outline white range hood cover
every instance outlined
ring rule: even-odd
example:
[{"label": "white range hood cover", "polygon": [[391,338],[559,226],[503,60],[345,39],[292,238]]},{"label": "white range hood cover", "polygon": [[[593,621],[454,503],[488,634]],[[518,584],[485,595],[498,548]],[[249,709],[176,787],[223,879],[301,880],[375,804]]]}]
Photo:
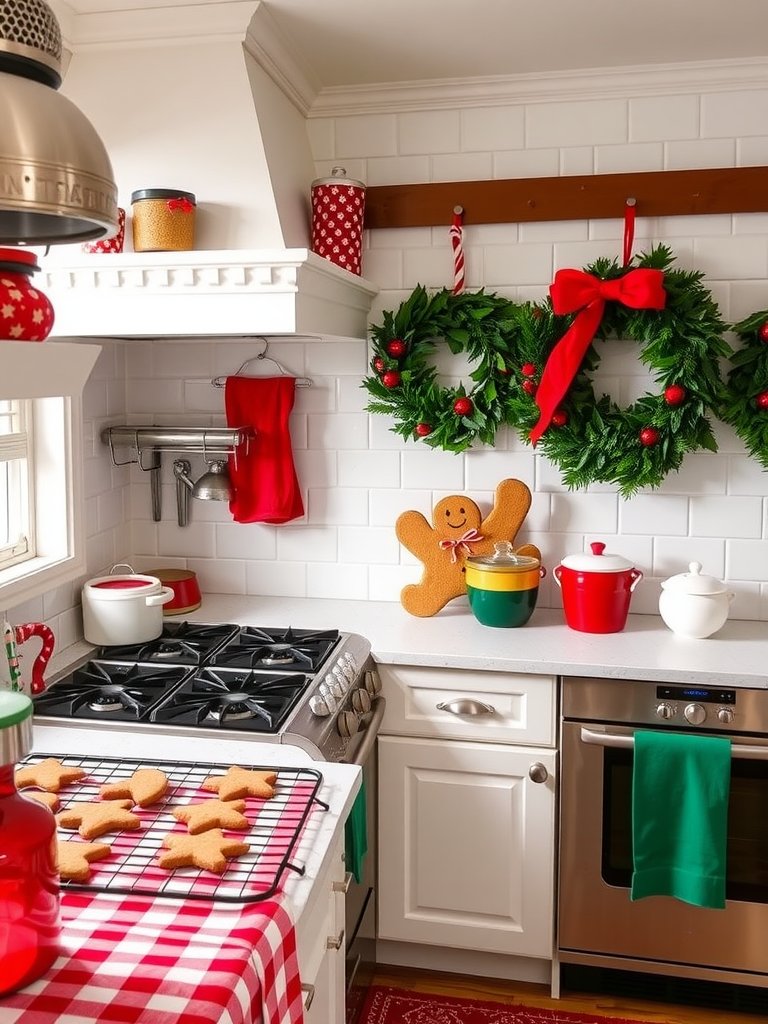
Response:
[{"label": "white range hood cover", "polygon": [[56,317],[51,337],[149,338],[236,335],[327,335],[356,338],[367,337],[369,311],[378,287],[305,249],[279,250],[244,250],[82,255],[77,263],[47,268],[36,279],[53,304]]}]

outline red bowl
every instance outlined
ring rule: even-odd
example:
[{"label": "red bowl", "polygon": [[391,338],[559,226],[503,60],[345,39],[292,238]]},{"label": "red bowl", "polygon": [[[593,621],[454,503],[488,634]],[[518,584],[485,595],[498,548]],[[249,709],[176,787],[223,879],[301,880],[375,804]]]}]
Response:
[{"label": "red bowl", "polygon": [[165,569],[152,570],[152,575],[156,576],[163,584],[173,590],[174,598],[163,606],[163,615],[179,615],[193,611],[200,607],[202,599],[196,573],[190,570],[169,568]]}]

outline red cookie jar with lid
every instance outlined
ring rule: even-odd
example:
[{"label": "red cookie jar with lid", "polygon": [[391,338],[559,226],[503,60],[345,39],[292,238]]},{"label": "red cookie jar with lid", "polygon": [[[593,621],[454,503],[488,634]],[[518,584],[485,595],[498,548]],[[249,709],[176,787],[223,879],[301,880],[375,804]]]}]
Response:
[{"label": "red cookie jar with lid", "polygon": [[45,973],[57,957],[60,928],[59,907],[59,878],[57,866],[56,826],[54,817],[50,809],[18,793],[14,779],[16,762],[28,753],[32,744],[32,700],[21,692],[2,691],[0,695],[0,996],[28,985]]},{"label": "red cookie jar with lid", "polygon": [[608,633],[621,631],[625,626],[632,593],[644,574],[623,556],[605,552],[605,543],[595,541],[590,545],[592,554],[580,553],[565,557],[560,564],[553,569],[553,577],[561,589],[566,623],[571,629],[593,633]]},{"label": "red cookie jar with lid", "polygon": [[45,340],[53,327],[54,319],[53,307],[47,296],[32,284],[32,275],[40,270],[34,251],[10,248],[0,248],[0,337],[9,340],[40,342]]}]

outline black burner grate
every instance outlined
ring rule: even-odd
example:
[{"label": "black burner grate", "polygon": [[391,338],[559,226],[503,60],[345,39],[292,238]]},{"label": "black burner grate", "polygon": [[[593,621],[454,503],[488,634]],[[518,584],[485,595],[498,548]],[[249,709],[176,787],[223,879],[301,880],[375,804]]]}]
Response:
[{"label": "black burner grate", "polygon": [[[171,898],[212,899],[236,903],[250,903],[274,897],[287,869],[302,875],[305,869],[291,860],[301,833],[313,827],[312,809],[328,810],[328,805],[316,797],[323,777],[316,769],[248,765],[250,769],[277,772],[274,798],[266,800],[248,797],[244,813],[250,824],[248,831],[223,830],[226,837],[238,839],[250,845],[249,853],[230,861],[222,876],[193,867],[167,871],[156,864],[166,834],[187,835],[187,828],[171,815],[174,808],[216,797],[199,787],[211,775],[224,775],[230,765],[211,763],[172,763],[150,760],[134,761],[101,757],[62,757],[57,754],[38,753],[20,762],[29,766],[48,757],[57,757],[64,765],[84,768],[86,776],[61,790],[59,812],[77,803],[98,801],[101,785],[126,780],[140,767],[156,767],[166,774],[170,783],[164,798],[151,808],[132,808],[142,821],[140,830],[110,833],[92,841],[111,845],[110,857],[92,863],[89,882],[61,881],[62,890]],[[59,828],[58,839],[83,843],[77,832]]]}]

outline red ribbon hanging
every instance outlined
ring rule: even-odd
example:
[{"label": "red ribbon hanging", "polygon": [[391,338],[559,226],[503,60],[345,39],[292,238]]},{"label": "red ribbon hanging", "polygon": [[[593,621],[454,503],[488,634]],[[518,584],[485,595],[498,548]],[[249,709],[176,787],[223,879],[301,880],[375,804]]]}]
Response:
[{"label": "red ribbon hanging", "polygon": [[617,279],[603,280],[576,269],[559,270],[550,289],[553,310],[558,316],[576,312],[577,316],[566,333],[552,350],[547,360],[536,395],[536,403],[540,411],[539,418],[529,435],[534,446],[549,426],[552,416],[572,382],[601,322],[606,301],[616,301],[635,309],[664,309],[667,296],[663,287],[664,272],[660,270],[640,268],[631,271]]},{"label": "red ribbon hanging", "polygon": [[169,211],[179,211],[186,214],[191,212],[196,207],[185,197],[181,197],[179,198],[169,199],[166,204]]}]

